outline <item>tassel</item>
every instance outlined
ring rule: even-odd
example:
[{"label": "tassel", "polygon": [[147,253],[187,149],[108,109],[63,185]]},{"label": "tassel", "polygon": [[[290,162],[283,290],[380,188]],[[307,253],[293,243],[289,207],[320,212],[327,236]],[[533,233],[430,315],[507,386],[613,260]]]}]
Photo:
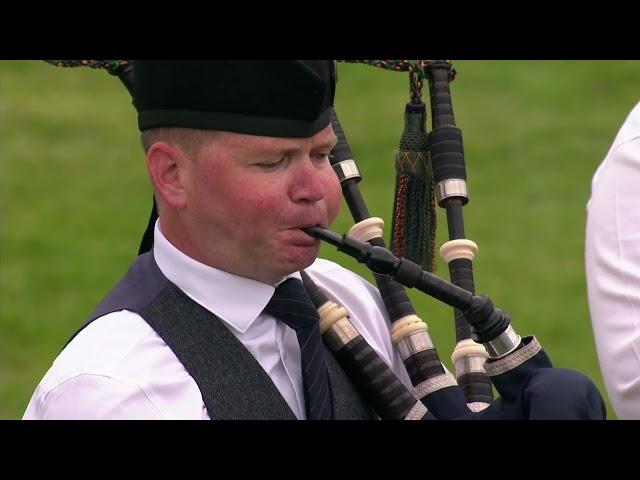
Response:
[{"label": "tassel", "polygon": [[395,156],[396,179],[392,231],[391,248],[395,255],[404,257],[422,266],[426,270],[434,272],[436,223],[434,179],[429,155],[426,128],[427,113],[424,103],[407,103],[405,111],[405,124],[398,151]]}]

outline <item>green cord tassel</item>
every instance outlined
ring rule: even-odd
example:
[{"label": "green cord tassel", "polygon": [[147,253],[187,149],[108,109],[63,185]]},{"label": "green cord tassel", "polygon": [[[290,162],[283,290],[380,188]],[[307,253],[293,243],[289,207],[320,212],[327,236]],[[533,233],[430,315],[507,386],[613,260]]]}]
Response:
[{"label": "green cord tassel", "polygon": [[405,125],[398,150],[395,156],[396,178],[391,245],[391,248],[395,255],[401,256],[421,265],[425,269],[434,272],[436,221],[434,180],[428,150],[426,127],[426,109],[424,103],[408,103],[405,110]]}]

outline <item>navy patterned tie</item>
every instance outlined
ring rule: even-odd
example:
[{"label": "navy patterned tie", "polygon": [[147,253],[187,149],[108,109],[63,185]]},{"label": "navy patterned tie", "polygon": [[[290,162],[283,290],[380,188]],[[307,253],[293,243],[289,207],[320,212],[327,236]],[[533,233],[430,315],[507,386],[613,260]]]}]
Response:
[{"label": "navy patterned tie", "polygon": [[331,395],[329,391],[329,381],[327,365],[325,361],[321,335],[319,331],[319,316],[301,281],[294,278],[289,278],[277,287],[273,296],[264,311],[280,320],[296,331],[301,353],[301,364],[307,419],[314,420],[329,420],[333,418]]}]

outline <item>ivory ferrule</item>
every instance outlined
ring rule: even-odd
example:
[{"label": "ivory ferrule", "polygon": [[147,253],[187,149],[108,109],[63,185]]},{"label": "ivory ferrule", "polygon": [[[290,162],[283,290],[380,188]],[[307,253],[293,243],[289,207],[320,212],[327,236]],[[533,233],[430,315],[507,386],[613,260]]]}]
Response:
[{"label": "ivory ferrule", "polygon": [[384,221],[378,217],[371,217],[361,221],[352,226],[347,233],[347,237],[363,242],[367,242],[372,239],[383,237]]},{"label": "ivory ferrule", "polygon": [[344,307],[342,307],[331,301],[326,301],[322,306],[318,308],[318,314],[320,318],[319,328],[321,334],[322,334],[335,323],[342,318],[348,317],[348,313]]},{"label": "ivory ferrule", "polygon": [[478,247],[476,243],[467,239],[455,239],[447,242],[442,245],[439,252],[442,258],[448,263],[454,260],[462,258],[466,259],[473,260],[478,251]]},{"label": "ivory ferrule", "polygon": [[489,356],[486,348],[482,345],[470,339],[466,339],[461,341],[456,345],[452,354],[451,359],[455,367],[457,377],[470,372],[479,372],[484,373],[484,364]]},{"label": "ivory ferrule", "polygon": [[346,316],[341,318],[330,326],[323,334],[323,337],[326,341],[330,349],[334,352],[338,352],[348,343],[360,335],[356,329]]},{"label": "ivory ferrule", "polygon": [[394,322],[392,330],[392,339],[397,346],[403,361],[412,355],[418,352],[435,348],[426,324],[420,318],[415,315],[409,315]]},{"label": "ivory ferrule", "polygon": [[397,344],[399,342],[405,337],[419,331],[428,331],[428,327],[426,323],[421,320],[417,315],[412,314],[401,318],[393,322],[391,334],[393,342]]}]

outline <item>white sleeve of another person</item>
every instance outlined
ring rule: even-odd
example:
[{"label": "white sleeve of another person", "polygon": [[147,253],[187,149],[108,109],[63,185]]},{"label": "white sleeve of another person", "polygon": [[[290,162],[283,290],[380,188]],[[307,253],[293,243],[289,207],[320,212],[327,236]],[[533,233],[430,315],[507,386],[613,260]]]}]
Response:
[{"label": "white sleeve of another person", "polygon": [[593,178],[591,196],[587,205],[587,216],[585,258],[590,314],[601,370],[609,397],[619,418],[624,419],[640,419],[640,103],[626,121],[607,156]]}]

